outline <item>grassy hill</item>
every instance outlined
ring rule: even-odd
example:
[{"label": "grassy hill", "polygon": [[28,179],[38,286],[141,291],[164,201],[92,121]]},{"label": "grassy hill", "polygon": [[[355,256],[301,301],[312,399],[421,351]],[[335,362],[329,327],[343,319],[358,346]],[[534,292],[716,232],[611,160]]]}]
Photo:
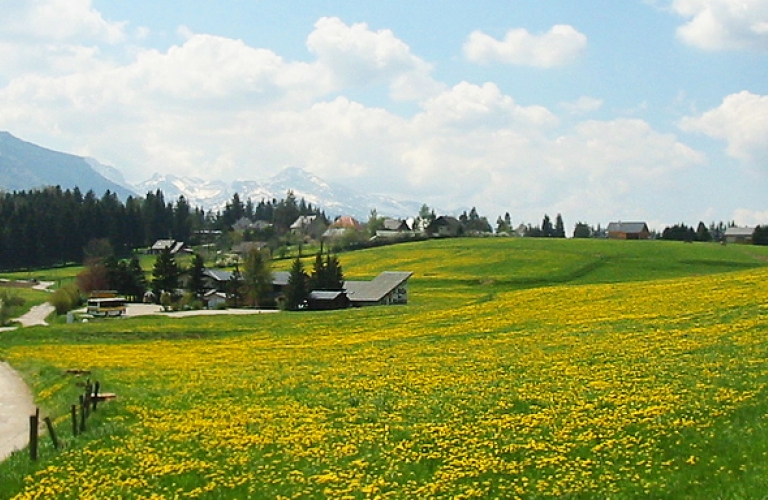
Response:
[{"label": "grassy hill", "polygon": [[[386,270],[413,270],[409,305],[315,313],[284,313],[259,316],[131,319],[29,329],[0,334],[0,355],[25,373],[46,413],[53,417],[66,448],[55,452],[46,441],[37,464],[18,453],[0,465],[0,497],[113,498],[329,498],[710,498],[761,498],[768,486],[768,248],[654,242],[566,241],[509,239],[423,241],[341,255],[346,276],[366,279]],[[101,406],[83,436],[71,437],[68,410],[83,381],[63,372],[71,368],[86,369],[119,399]]]}]

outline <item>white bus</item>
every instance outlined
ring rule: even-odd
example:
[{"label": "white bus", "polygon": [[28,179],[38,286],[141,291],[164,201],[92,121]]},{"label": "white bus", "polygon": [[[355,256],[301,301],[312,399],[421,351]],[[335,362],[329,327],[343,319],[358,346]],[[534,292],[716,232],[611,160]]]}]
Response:
[{"label": "white bus", "polygon": [[122,316],[126,311],[126,299],[122,297],[91,297],[87,303],[87,313],[95,317],[105,317]]}]

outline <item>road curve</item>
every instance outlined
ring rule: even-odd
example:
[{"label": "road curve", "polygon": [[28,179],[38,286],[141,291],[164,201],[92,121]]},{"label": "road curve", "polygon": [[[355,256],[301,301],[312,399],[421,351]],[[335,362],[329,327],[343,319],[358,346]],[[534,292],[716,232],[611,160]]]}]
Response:
[{"label": "road curve", "polygon": [[36,408],[32,394],[20,376],[5,362],[0,362],[0,461],[4,460],[14,451],[25,447],[28,443],[29,435],[29,416],[34,414]]}]

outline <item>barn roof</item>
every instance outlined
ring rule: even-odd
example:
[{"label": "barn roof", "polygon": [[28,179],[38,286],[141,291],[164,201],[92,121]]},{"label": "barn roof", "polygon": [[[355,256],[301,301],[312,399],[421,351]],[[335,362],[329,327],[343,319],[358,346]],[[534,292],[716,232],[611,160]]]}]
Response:
[{"label": "barn roof", "polygon": [[640,233],[648,230],[647,226],[645,222],[610,222],[606,231],[610,232],[633,233]]},{"label": "barn roof", "polygon": [[373,281],[345,281],[344,288],[351,302],[378,302],[412,276],[413,272],[396,272],[390,271],[381,273]]},{"label": "barn roof", "polygon": [[731,227],[726,229],[725,236],[741,236],[746,237],[753,236],[755,228],[747,227]]}]

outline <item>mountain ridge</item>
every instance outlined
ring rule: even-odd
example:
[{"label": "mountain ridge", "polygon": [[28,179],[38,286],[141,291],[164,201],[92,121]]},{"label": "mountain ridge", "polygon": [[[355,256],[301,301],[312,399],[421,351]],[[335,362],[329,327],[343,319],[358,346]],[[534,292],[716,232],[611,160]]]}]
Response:
[{"label": "mountain ridge", "polygon": [[360,193],[338,183],[331,183],[299,167],[286,167],[265,180],[239,180],[228,183],[220,180],[209,181],[195,177],[155,173],[151,178],[137,184],[129,184],[119,169],[102,163],[95,159],[56,151],[22,140],[5,131],[0,131],[0,190],[15,191],[27,190],[57,185],[64,189],[92,190],[100,196],[108,190],[124,200],[129,196],[141,196],[160,189],[168,202],[183,196],[192,206],[215,212],[223,209],[236,192],[243,201],[250,199],[255,203],[265,200],[283,199],[291,190],[297,199],[303,199],[331,217],[349,215],[365,221],[374,208],[379,215],[402,218],[417,215],[422,203],[397,200],[387,196]]}]

